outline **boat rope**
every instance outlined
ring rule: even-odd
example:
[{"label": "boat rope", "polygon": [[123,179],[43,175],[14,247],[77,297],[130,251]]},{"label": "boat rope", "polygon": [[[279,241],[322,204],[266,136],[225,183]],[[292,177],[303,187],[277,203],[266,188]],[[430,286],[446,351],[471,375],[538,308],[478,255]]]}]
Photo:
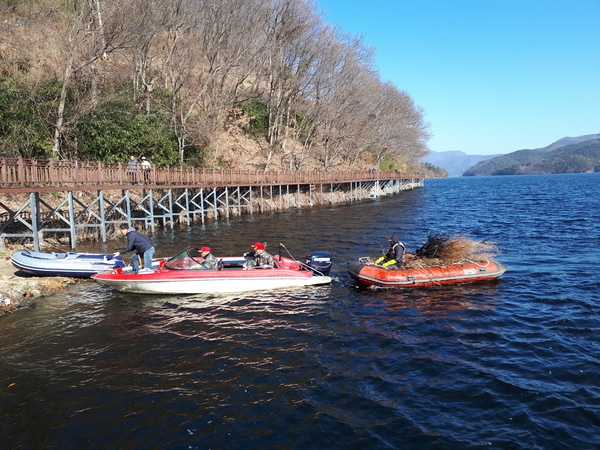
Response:
[{"label": "boat rope", "polygon": [[[480,267],[488,267],[490,263],[489,259],[485,261],[475,261],[468,259],[464,259],[457,262],[452,263],[444,265],[439,264],[435,264],[427,266],[421,267],[415,269],[421,269],[438,268],[442,269],[447,268],[454,265],[459,265],[471,263]],[[402,270],[411,270],[415,268],[409,269],[399,269]]]},{"label": "boat rope", "polygon": [[278,245],[285,250],[288,255],[302,267],[312,272],[316,272],[322,276],[326,276],[321,272],[313,267],[302,262],[296,259],[285,246],[282,242]]},{"label": "boat rope", "polygon": [[[443,269],[447,268],[454,265],[458,265],[471,263],[480,267],[488,267],[491,262],[490,260],[482,261],[476,261],[468,259],[464,259],[457,262],[446,264],[433,264],[425,266],[409,267],[402,267],[399,269],[392,269],[393,271],[418,270],[423,270],[436,268]],[[362,257],[358,259],[361,263],[369,265],[376,265],[370,257]]]},{"label": "boat rope", "polygon": [[465,259],[455,263],[458,264],[471,263],[476,265],[479,267],[487,267],[490,265],[490,261],[488,260],[484,262],[480,261],[474,261],[469,259]]}]

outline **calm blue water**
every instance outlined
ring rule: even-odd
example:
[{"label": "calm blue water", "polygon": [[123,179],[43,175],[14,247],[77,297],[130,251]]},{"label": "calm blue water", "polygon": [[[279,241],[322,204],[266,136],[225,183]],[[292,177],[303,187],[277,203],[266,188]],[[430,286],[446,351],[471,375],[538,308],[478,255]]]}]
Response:
[{"label": "calm blue water", "polygon": [[[309,448],[378,449],[457,449],[486,447],[507,449],[594,448],[600,447],[600,174],[430,179],[423,188],[374,201],[246,218],[155,233],[157,256],[166,256],[188,244],[211,245],[217,255],[245,252],[253,241],[266,239],[272,251],[282,241],[297,259],[314,250],[330,250],[334,258],[334,283],[328,287],[226,296],[127,296],[86,280],[66,292],[38,301],[38,306],[0,319],[0,448],[304,449]],[[431,230],[496,242],[508,271],[498,282],[418,290],[360,290],[351,285],[345,269],[357,256],[378,255],[387,235],[394,232],[413,250],[423,244]],[[112,250],[123,246],[121,241],[92,249]]]}]

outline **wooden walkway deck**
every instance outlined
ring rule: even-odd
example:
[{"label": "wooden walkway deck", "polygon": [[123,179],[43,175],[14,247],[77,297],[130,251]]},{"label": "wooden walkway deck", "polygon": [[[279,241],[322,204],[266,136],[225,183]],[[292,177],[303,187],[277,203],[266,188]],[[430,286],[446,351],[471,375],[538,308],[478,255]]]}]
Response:
[{"label": "wooden walkway deck", "polygon": [[421,174],[395,172],[363,171],[343,171],[329,172],[319,171],[301,172],[281,171],[277,172],[204,169],[181,167],[153,167],[147,171],[143,171],[140,166],[134,171],[128,171],[127,166],[120,163],[110,164],[98,162],[39,160],[16,158],[0,158],[0,193],[21,192],[25,189],[37,192],[49,192],[68,189],[77,190],[91,190],[101,188],[105,190],[139,186],[156,186],[176,188],[191,187],[273,186],[278,185],[295,185],[320,184],[416,178],[423,178]]},{"label": "wooden walkway deck", "polygon": [[129,173],[125,165],[71,161],[35,160],[0,158],[0,250],[6,241],[32,243],[34,249],[39,251],[40,243],[48,236],[66,237],[74,249],[78,238],[94,236],[104,242],[123,222],[152,230],[158,225],[174,227],[176,223],[190,224],[194,222],[262,212],[309,206],[350,202],[392,194],[424,185],[421,174],[370,171],[324,172],[278,172],[236,171],[171,167],[154,167],[144,174],[140,169]]}]

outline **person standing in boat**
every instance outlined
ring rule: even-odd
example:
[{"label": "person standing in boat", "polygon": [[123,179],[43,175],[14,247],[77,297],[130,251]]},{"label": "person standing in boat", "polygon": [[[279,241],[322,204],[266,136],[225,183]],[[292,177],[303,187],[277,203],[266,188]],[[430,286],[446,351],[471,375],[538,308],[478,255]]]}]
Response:
[{"label": "person standing in boat", "polygon": [[190,267],[192,269],[201,269],[218,270],[219,262],[217,258],[211,253],[211,248],[205,246],[200,249],[200,254],[203,258],[203,261]]},{"label": "person standing in boat", "polygon": [[399,241],[396,236],[392,235],[388,240],[390,244],[390,246],[385,255],[382,256],[375,261],[375,263],[383,268],[391,269],[392,270],[396,269],[400,269],[404,261],[405,253],[405,247],[403,243]]},{"label": "person standing in boat", "polygon": [[275,268],[275,262],[273,258],[270,254],[266,252],[265,245],[259,242],[255,242],[252,246],[254,253],[251,259],[247,260],[244,264],[244,268],[248,269],[256,267],[268,267]]},{"label": "person standing in boat", "polygon": [[155,251],[155,247],[150,239],[125,223],[120,225],[120,233],[127,238],[127,246],[123,249],[114,253],[115,257],[132,251],[136,251],[132,256],[132,266],[135,273],[138,273],[140,269],[140,260],[143,258],[144,267],[148,269],[152,269],[152,261]]}]

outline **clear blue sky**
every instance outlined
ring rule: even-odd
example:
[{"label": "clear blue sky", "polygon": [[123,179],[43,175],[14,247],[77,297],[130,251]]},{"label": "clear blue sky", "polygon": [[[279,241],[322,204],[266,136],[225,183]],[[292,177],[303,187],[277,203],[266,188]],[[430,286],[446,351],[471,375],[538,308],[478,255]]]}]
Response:
[{"label": "clear blue sky", "polygon": [[430,150],[437,151],[459,150],[471,155],[483,155],[507,153],[522,149],[544,147],[565,136],[580,136],[600,132],[600,0],[316,0],[327,22],[338,25],[343,32],[364,37],[365,44],[375,50],[375,59],[382,80],[389,81],[410,95],[418,106],[423,108],[433,136],[429,143]]}]

